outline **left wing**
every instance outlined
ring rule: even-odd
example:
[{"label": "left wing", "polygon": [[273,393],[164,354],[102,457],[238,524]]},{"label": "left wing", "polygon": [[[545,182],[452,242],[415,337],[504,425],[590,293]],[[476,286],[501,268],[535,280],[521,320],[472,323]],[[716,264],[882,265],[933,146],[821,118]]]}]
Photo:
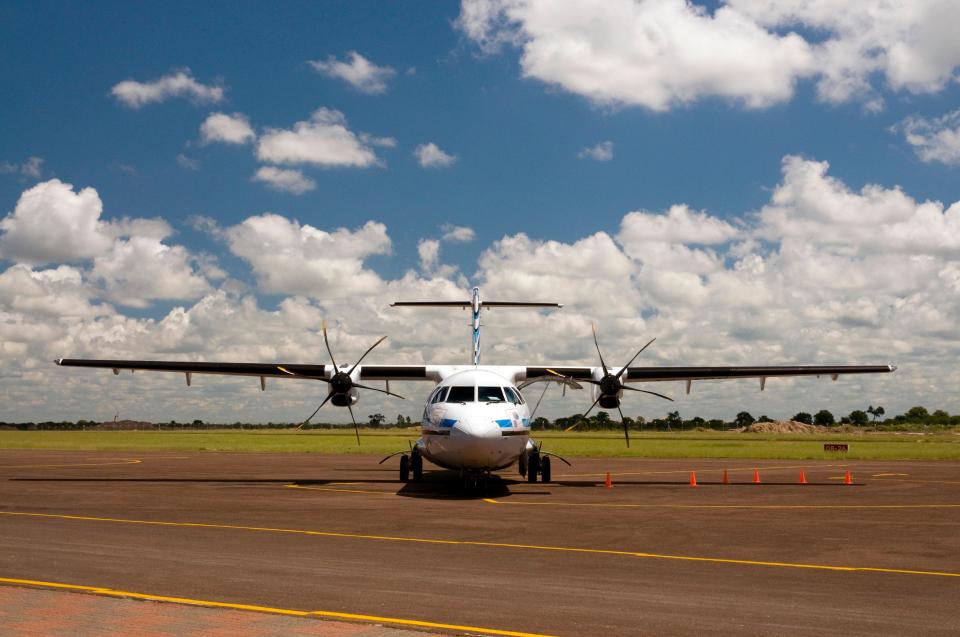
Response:
[{"label": "left wing", "polygon": [[[187,374],[188,385],[193,374],[202,374],[256,376],[262,379],[271,378],[331,379],[337,370],[333,365],[318,365],[287,363],[190,362],[186,361],[83,359],[57,359],[56,364],[60,366],[112,369],[116,375],[120,370],[174,372]],[[358,365],[359,380],[412,381],[420,380],[437,382],[440,378],[437,372],[423,365]]]},{"label": "left wing", "polygon": [[[628,367],[621,380],[628,382],[644,382],[708,380],[747,378],[760,378],[796,376],[829,376],[835,380],[839,375],[854,374],[889,373],[895,371],[896,367],[892,365],[849,365],[819,366],[809,365],[807,366],[753,366],[747,367],[725,366],[699,367]],[[523,380],[554,377],[558,375],[577,380],[588,380],[603,375],[603,368],[584,366],[577,367],[555,366],[553,367],[526,367]],[[618,369],[610,369],[614,373],[618,373]]]}]

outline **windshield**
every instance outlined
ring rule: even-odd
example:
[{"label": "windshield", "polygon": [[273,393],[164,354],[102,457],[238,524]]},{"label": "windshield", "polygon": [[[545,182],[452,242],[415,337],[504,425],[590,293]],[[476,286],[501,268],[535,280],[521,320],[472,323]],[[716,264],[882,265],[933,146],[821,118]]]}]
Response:
[{"label": "windshield", "polygon": [[500,387],[484,386],[480,386],[478,389],[478,401],[483,402],[505,402],[503,392]]},{"label": "windshield", "polygon": [[475,402],[475,386],[450,386],[448,395],[445,400],[445,402],[457,403],[462,402]]},{"label": "windshield", "polygon": [[519,392],[515,392],[511,387],[505,387],[504,390],[506,394],[508,401],[515,404],[522,404],[522,399],[519,394]]}]

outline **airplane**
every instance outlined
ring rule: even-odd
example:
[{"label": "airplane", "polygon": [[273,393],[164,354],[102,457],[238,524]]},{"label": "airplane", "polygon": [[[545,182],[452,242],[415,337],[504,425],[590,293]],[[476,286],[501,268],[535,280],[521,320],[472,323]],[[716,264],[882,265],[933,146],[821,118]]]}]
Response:
[{"label": "airplane", "polygon": [[[462,301],[403,301],[392,303],[393,307],[419,307],[468,308],[472,311],[472,364],[382,365],[362,364],[365,357],[388,337],[381,337],[352,364],[336,363],[323,325],[324,340],[332,365],[136,360],[62,359],[54,361],[60,366],[112,369],[115,375],[121,370],[177,372],[184,374],[189,387],[194,374],[238,375],[259,377],[261,390],[266,390],[266,378],[314,380],[328,384],[328,394],[304,424],[308,423],[325,404],[348,408],[360,444],[359,431],[352,407],[358,403],[361,389],[403,398],[390,390],[390,381],[426,381],[436,383],[425,404],[421,421],[421,438],[406,452],[396,452],[379,462],[400,454],[399,480],[403,482],[423,480],[423,459],[443,468],[459,471],[468,486],[476,486],[493,472],[515,465],[528,482],[552,481],[551,457],[563,458],[544,451],[531,438],[532,409],[521,391],[535,383],[556,383],[576,390],[590,384],[594,402],[581,418],[585,419],[594,408],[620,411],[626,444],[630,445],[629,430],[620,407],[625,390],[673,400],[664,394],[631,386],[626,383],[685,381],[688,395],[693,381],[723,379],[758,378],[763,392],[767,378],[797,376],[830,376],[835,382],[841,374],[891,373],[897,369],[892,365],[697,367],[631,366],[656,339],[649,340],[623,367],[609,367],[602,356],[595,327],[592,332],[600,366],[484,365],[480,363],[481,312],[494,308],[561,308],[558,303],[481,300],[479,287],[473,287],[471,299]],[[374,381],[385,381],[385,390],[368,385]]]}]

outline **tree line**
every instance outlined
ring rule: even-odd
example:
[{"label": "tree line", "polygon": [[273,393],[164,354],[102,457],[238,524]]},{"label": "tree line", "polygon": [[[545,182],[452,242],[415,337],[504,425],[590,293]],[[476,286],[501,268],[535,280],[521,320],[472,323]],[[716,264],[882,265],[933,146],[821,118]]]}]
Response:
[{"label": "tree line", "polygon": [[[344,427],[343,423],[313,423],[307,424],[286,422],[252,423],[206,423],[198,418],[188,422],[171,421],[163,423],[128,421],[99,422],[90,420],[7,423],[0,421],[0,429],[31,430],[197,430],[206,429],[267,430],[296,428],[309,429],[331,429]],[[882,429],[907,429],[921,427],[949,427],[960,426],[960,414],[952,415],[941,408],[931,412],[922,406],[914,406],[902,414],[887,418],[883,407],[870,405],[864,410],[854,410],[847,415],[838,417],[828,410],[822,409],[814,413],[798,412],[790,420],[807,424],[829,427],[844,425]],[[739,412],[732,420],[706,419],[701,417],[683,418],[678,411],[671,411],[661,418],[624,417],[631,430],[678,431],[701,429],[724,430],[747,427],[758,422],[771,422],[775,420],[765,415],[755,417],[747,411]],[[580,413],[551,420],[541,416],[533,419],[532,428],[536,430],[564,430],[576,425],[577,430],[619,430],[622,426],[619,420],[613,420],[606,411],[599,411],[585,419]],[[393,420],[380,413],[370,414],[362,426],[374,428],[405,428],[421,424],[408,416],[399,415]]]}]

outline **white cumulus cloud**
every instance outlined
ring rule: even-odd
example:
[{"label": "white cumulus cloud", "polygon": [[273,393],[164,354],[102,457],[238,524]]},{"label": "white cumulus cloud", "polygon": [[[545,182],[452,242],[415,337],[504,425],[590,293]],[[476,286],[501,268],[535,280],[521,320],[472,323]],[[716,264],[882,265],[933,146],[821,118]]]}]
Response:
[{"label": "white cumulus cloud", "polygon": [[201,139],[202,143],[222,142],[232,144],[243,144],[255,140],[255,133],[246,116],[240,113],[228,114],[217,112],[209,115],[200,127]]},{"label": "white cumulus cloud", "polygon": [[458,226],[451,224],[443,224],[441,227],[443,241],[457,243],[465,243],[473,241],[475,237],[475,232],[473,228],[462,226]]},{"label": "white cumulus cloud", "polygon": [[343,228],[329,232],[274,214],[268,213],[246,219],[240,224],[227,228],[224,232],[232,253],[248,261],[256,274],[261,289],[265,292],[308,295],[317,298],[373,294],[382,289],[382,281],[376,273],[365,267],[364,260],[370,255],[390,253],[391,243],[383,224],[371,221],[354,231]]},{"label": "white cumulus cloud", "polygon": [[960,63],[960,40],[952,36],[952,26],[960,20],[960,6],[950,0],[920,0],[904,3],[875,0],[786,0],[782,2],[730,0],[711,10],[698,3],[675,0],[464,0],[457,26],[488,54],[508,45],[521,48],[520,62],[523,74],[586,97],[598,104],[617,106],[640,105],[659,112],[711,96],[735,101],[749,108],[762,108],[791,99],[798,80],[813,79],[820,99],[831,103],[859,99],[874,111],[883,104],[876,93],[883,88],[922,94],[941,90],[955,78],[955,69]]},{"label": "white cumulus cloud", "polygon": [[909,117],[893,128],[894,131],[902,131],[906,141],[914,150],[923,162],[937,162],[953,165],[960,164],[960,108],[940,117],[934,118],[925,118],[917,116]]},{"label": "white cumulus cloud", "polygon": [[292,169],[284,169],[273,166],[264,166],[259,168],[251,180],[265,183],[275,190],[286,192],[296,195],[300,195],[315,189],[317,184],[311,179],[305,176],[300,170]]},{"label": "white cumulus cloud", "polygon": [[456,162],[458,158],[454,155],[446,153],[433,142],[430,142],[425,144],[421,144],[416,147],[413,153],[421,167],[428,168],[441,168],[450,166]]},{"label": "white cumulus cloud", "polygon": [[609,161],[613,159],[614,155],[613,150],[614,146],[613,142],[608,140],[599,143],[594,146],[581,149],[578,153],[577,157],[581,159],[591,159],[597,161]]},{"label": "white cumulus cloud", "polygon": [[311,164],[323,167],[347,166],[356,167],[370,167],[380,163],[373,146],[394,146],[396,141],[391,138],[377,138],[355,133],[348,128],[345,116],[341,112],[321,107],[312,113],[310,120],[297,122],[291,130],[268,128],[257,141],[256,153],[259,160],[277,164]]},{"label": "white cumulus cloud", "polygon": [[334,56],[329,56],[326,61],[317,60],[308,62],[313,69],[326,76],[344,80],[360,92],[370,94],[383,94],[387,88],[387,81],[395,75],[396,71],[388,66],[378,66],[357,52],[352,51],[347,54],[348,61],[337,60]]},{"label": "white cumulus cloud", "polygon": [[111,94],[121,103],[131,108],[137,109],[147,104],[164,101],[172,97],[186,97],[198,103],[218,103],[224,99],[224,90],[222,86],[202,84],[193,77],[189,69],[184,69],[148,82],[141,82],[130,79],[122,81],[112,87]]}]

